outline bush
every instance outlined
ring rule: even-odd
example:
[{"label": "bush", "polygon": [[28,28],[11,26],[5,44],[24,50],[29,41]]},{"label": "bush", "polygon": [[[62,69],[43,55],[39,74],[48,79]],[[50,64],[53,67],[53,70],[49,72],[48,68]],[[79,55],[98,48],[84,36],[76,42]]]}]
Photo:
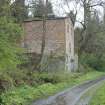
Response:
[{"label": "bush", "polygon": [[22,70],[16,69],[17,70],[12,70],[7,73],[13,80],[14,87],[15,86],[19,86],[24,84],[26,79],[27,77],[28,79],[27,72]]},{"label": "bush", "polygon": [[[24,84],[20,86],[16,87],[13,88],[8,91],[4,92],[1,96],[1,101],[0,99],[1,103],[0,104],[3,105],[26,105],[33,101],[34,100],[41,99],[39,98],[44,98],[50,95],[54,95],[53,94],[58,92],[64,89],[65,88],[75,85],[84,81],[94,79],[102,75],[104,73],[94,71],[94,72],[87,73],[83,75],[84,74],[73,74],[69,73],[57,74],[59,73],[53,74],[48,74],[44,73],[44,74],[37,73],[33,73],[35,77],[35,80],[33,81],[36,81],[36,79],[40,79],[40,82],[42,81],[41,79],[44,78],[46,80],[45,78],[52,81],[50,82],[48,83],[41,82],[43,83],[42,85],[38,84],[37,86],[32,86]],[[53,78],[51,78],[51,75],[53,75]],[[59,81],[56,81],[55,83],[56,78]],[[52,84],[51,82],[53,81],[54,81]],[[37,77],[39,78],[36,78]]]},{"label": "bush", "polygon": [[91,54],[85,53],[81,55],[80,59],[80,63],[84,66],[86,67],[87,66],[92,68],[96,70],[102,71],[105,70],[105,56],[104,55],[102,56],[96,56],[95,54]]},{"label": "bush", "polygon": [[13,87],[13,79],[9,76],[6,74],[4,74],[0,73],[0,93],[8,90],[12,87]]},{"label": "bush", "polygon": [[65,72],[61,73],[57,72],[58,73],[40,73],[36,72],[38,73],[33,73],[31,77],[35,80],[33,81],[37,81],[35,82],[40,84],[49,83],[55,84],[63,82],[69,82],[73,80],[71,79],[77,78],[82,74],[76,73],[77,74],[73,73],[75,74],[71,73],[73,74],[69,73],[63,73]]},{"label": "bush", "polygon": [[11,19],[4,16],[5,17],[0,17],[0,70],[7,69],[16,68],[17,64],[20,64],[20,60],[18,58],[17,54],[20,54],[21,52],[20,48],[17,44],[17,41],[18,43],[20,39],[23,32],[22,33],[22,29],[19,24],[17,24]]}]

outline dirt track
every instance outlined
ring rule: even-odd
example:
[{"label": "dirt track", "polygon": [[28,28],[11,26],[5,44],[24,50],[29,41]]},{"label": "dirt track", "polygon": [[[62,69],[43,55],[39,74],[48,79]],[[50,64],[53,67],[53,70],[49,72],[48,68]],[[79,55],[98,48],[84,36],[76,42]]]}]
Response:
[{"label": "dirt track", "polygon": [[[101,85],[104,80],[105,82],[105,76],[104,76],[102,77],[101,77],[95,80],[89,81],[74,87],[65,91],[55,95],[56,96],[52,96],[47,99],[41,100],[39,100],[33,103],[32,105],[87,105],[85,104],[84,104],[79,101],[82,96],[87,92],[93,88],[95,89],[97,86]],[[88,97],[87,100],[89,101]]]}]

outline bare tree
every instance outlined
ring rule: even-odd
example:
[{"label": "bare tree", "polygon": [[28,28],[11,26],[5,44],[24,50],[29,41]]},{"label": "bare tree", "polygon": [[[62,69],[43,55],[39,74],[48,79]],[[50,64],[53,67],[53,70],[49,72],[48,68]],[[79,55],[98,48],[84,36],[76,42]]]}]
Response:
[{"label": "bare tree", "polygon": [[[71,2],[75,2],[76,6],[74,6],[75,10],[74,15],[73,17],[71,14],[69,16],[71,19],[74,25],[76,22],[77,22],[81,24],[82,26],[80,35],[81,37],[79,41],[78,39],[78,46],[79,54],[81,54],[85,49],[89,40],[90,40],[92,35],[95,34],[90,30],[89,26],[90,27],[92,23],[91,22],[92,14],[96,12],[96,11],[95,7],[99,6],[103,6],[105,2],[105,1],[101,0],[63,0],[68,8],[70,14],[72,11],[70,9],[70,4]],[[83,7],[84,13],[84,17],[83,15],[84,20],[83,21],[79,21],[77,20],[78,10],[77,5],[79,5],[82,9]]]},{"label": "bare tree", "polygon": [[96,12],[95,8],[94,10],[92,9],[96,6],[101,6],[105,3],[102,1],[97,1],[94,5],[94,1],[92,0],[81,0],[82,5],[84,10],[84,22],[82,23],[83,29],[81,32],[81,40],[78,42],[82,44],[78,47],[80,48],[79,51],[82,52],[85,48],[87,44],[88,41],[90,40],[93,33],[89,31],[89,27],[91,23],[90,19],[91,21],[91,13],[94,12],[92,13]]}]

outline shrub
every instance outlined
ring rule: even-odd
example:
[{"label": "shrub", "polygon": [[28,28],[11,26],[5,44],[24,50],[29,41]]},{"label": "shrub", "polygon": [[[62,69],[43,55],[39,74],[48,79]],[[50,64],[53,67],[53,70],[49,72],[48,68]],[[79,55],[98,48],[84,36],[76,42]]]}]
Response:
[{"label": "shrub", "polygon": [[6,74],[4,74],[0,73],[0,92],[3,92],[9,90],[12,86],[13,88],[13,81],[11,77]]},{"label": "shrub", "polygon": [[17,44],[17,41],[18,43],[20,39],[22,34],[22,30],[19,24],[16,24],[12,19],[5,17],[0,17],[0,70],[7,69],[16,68],[17,64],[20,64],[20,60],[18,58],[17,54],[20,54],[21,51]]},{"label": "shrub", "polygon": [[105,56],[104,55],[100,56],[98,56],[94,54],[91,54],[85,53],[81,55],[80,58],[80,62],[83,66],[88,67],[90,67],[97,70],[101,71],[105,70]]},{"label": "shrub", "polygon": [[33,73],[31,77],[32,77],[35,82],[36,80],[36,83],[42,84],[46,83],[50,83],[55,84],[63,82],[69,82],[71,80],[72,82],[72,79],[77,78],[81,75],[79,73],[75,74],[71,73],[73,74],[69,73],[63,73],[65,72],[61,73],[60,72],[54,73],[41,73],[35,72],[37,73]]}]

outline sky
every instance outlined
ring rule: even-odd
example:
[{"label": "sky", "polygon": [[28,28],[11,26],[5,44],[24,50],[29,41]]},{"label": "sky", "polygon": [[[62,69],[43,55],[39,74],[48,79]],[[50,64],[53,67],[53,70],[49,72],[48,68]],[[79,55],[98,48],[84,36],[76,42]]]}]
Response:
[{"label": "sky", "polygon": [[[78,12],[77,17],[77,21],[78,21],[82,22],[84,19],[84,13],[82,5],[81,7],[79,3],[78,5],[74,2],[70,2],[68,7],[66,3],[64,4],[63,0],[48,0],[52,3],[54,14],[58,16],[66,16],[67,12],[68,14],[70,10],[73,10],[75,13],[76,9],[78,11],[77,14]],[[99,14],[98,14],[101,20],[103,16],[103,8],[99,6],[95,6],[97,7],[94,7],[94,9],[98,10]],[[97,4],[96,3],[97,0],[92,0],[94,1],[93,4]],[[32,0],[26,0],[26,4],[27,3]],[[101,1],[105,1],[105,0],[99,0]],[[79,23],[76,23],[77,26]],[[43,0],[44,2],[47,0]]]},{"label": "sky", "polygon": [[[78,5],[74,2],[69,3],[69,8],[66,4],[64,5],[65,4],[61,1],[63,0],[51,0],[51,1],[53,5],[54,13],[59,16],[65,16],[65,13],[69,13],[70,10],[73,10],[75,12],[77,8],[78,13],[77,16],[77,21],[83,21],[84,19],[84,13],[82,5],[81,7],[79,3]],[[97,7],[94,7],[94,9],[98,10],[99,14],[98,14],[101,20],[103,16],[103,8],[99,6],[95,6]],[[95,1],[94,4],[96,4]],[[94,0],[96,1],[98,0]],[[102,0],[100,0],[100,1],[101,1]],[[103,0],[103,1],[104,1],[105,0]]]},{"label": "sky", "polygon": [[[73,10],[75,12],[77,8],[78,13],[77,16],[77,20],[79,21],[83,21],[84,19],[83,20],[84,13],[83,8],[80,7],[80,5],[76,5],[75,2],[73,2],[69,3],[69,7],[65,4],[64,4],[62,0],[61,1],[59,0],[52,0],[53,7],[54,11],[55,14],[59,16],[67,16],[65,15],[71,11],[69,10]],[[76,25],[79,25],[79,23],[76,23]]]},{"label": "sky", "polygon": [[[67,12],[68,14],[70,10],[74,10],[75,12],[75,7],[74,9],[75,5],[74,1],[73,3],[72,1],[69,5],[69,9],[67,5],[64,5],[63,0],[49,0],[52,4],[54,13],[55,15],[59,16],[63,17],[61,16],[66,16]],[[78,9],[78,13],[77,18],[79,21],[83,21],[83,17],[84,13],[82,7],[81,9],[79,5],[77,8]],[[30,0],[26,0],[26,4],[30,2],[28,1],[32,1]],[[46,0],[44,0],[44,1],[45,1]],[[31,14],[31,13],[30,12],[30,14]]]}]

